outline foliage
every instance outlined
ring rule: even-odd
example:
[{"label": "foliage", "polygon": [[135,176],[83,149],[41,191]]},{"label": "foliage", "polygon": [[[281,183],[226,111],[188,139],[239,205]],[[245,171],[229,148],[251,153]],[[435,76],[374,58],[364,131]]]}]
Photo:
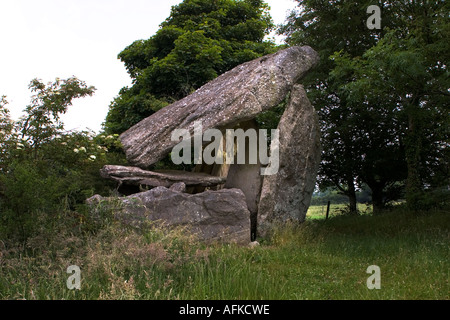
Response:
[{"label": "foliage", "polygon": [[20,129],[20,137],[24,142],[29,143],[34,150],[39,149],[40,145],[54,138],[57,133],[63,129],[63,125],[60,118],[61,115],[66,113],[68,107],[72,104],[73,99],[94,95],[95,88],[86,86],[84,82],[73,77],[66,80],[62,80],[58,78],[52,83],[44,84],[41,80],[33,79],[29,86],[30,91],[35,93],[32,97],[31,104],[26,107],[25,112],[27,114],[23,117],[18,125]]},{"label": "foliage", "polygon": [[9,149],[12,147],[10,139],[14,126],[13,122],[10,117],[10,113],[6,106],[8,103],[5,96],[2,96],[0,100],[0,172],[4,171],[5,165],[4,159],[5,159]]},{"label": "foliage", "polygon": [[448,53],[448,22],[444,19],[449,6],[443,1],[387,1],[382,4],[382,30],[369,30],[366,26],[366,8],[373,3],[369,1],[341,1],[297,0],[302,11],[294,11],[281,32],[287,35],[289,44],[308,44],[317,50],[321,57],[321,63],[305,80],[310,98],[319,111],[321,120],[323,152],[319,180],[322,189],[333,185],[349,197],[351,210],[356,210],[356,191],[364,183],[370,187],[375,211],[382,209],[388,201],[402,197],[406,186],[406,196],[409,202],[413,203],[414,194],[423,192],[431,183],[427,180],[448,180],[448,175],[443,168],[448,167],[448,125],[448,107],[445,102],[448,95],[448,73],[447,69]]},{"label": "foliage", "polygon": [[[311,204],[312,206],[319,205],[327,205],[329,200],[332,204],[343,204],[348,203],[348,198],[339,191],[332,187],[313,193]],[[371,199],[370,189],[366,185],[362,185],[360,189],[356,194],[357,202],[360,203],[370,203]]]},{"label": "foliage", "polygon": [[112,102],[104,125],[106,132],[120,134],[141,120],[167,105],[188,95],[214,78],[238,65],[274,51],[275,47],[274,43],[263,40],[273,26],[266,3],[261,0],[186,0],[172,8],[171,14],[161,25],[157,33],[149,39],[135,41],[118,55],[133,80],[133,85],[122,89],[117,98]]},{"label": "foliage", "polygon": [[[332,75],[350,74],[352,81],[342,86],[344,95],[350,100],[357,101],[366,106],[377,108],[379,113],[387,114],[391,124],[389,127],[392,137],[385,142],[387,151],[394,145],[398,145],[397,149],[403,149],[404,165],[407,169],[406,198],[411,209],[423,209],[420,199],[426,199],[429,195],[425,191],[448,186],[449,175],[448,168],[450,159],[447,149],[450,133],[448,125],[450,121],[448,100],[450,83],[446,63],[450,58],[448,40],[450,23],[443,23],[446,12],[444,2],[431,4],[417,3],[406,8],[414,15],[414,21],[406,22],[407,28],[389,30],[379,42],[360,57],[351,59],[347,54],[334,56],[337,66]],[[396,168],[395,161],[389,157],[394,152],[387,152],[386,164]],[[384,133],[376,132],[378,136],[387,137]],[[383,149],[377,148],[377,153]]]},{"label": "foliage", "polygon": [[86,86],[84,82],[74,77],[65,80],[57,79],[45,86],[40,80],[33,80],[30,85],[30,89],[35,92],[30,105],[26,107],[24,116],[19,121],[12,121],[9,116],[9,111],[5,108],[6,100],[0,105],[2,117],[0,137],[1,154],[0,163],[0,235],[1,239],[24,242],[37,231],[37,213],[44,212],[50,217],[56,218],[63,210],[75,210],[84,203],[85,199],[95,193],[109,194],[112,186],[100,177],[99,170],[106,164],[124,162],[124,157],[121,153],[118,135],[96,135],[91,132],[65,132],[60,117],[71,104],[73,99],[93,94],[95,88]]},{"label": "foliage", "polygon": [[321,58],[320,64],[303,81],[313,104],[319,111],[322,136],[323,153],[319,176],[319,184],[323,190],[333,185],[349,198],[351,211],[356,211],[356,196],[357,188],[356,184],[362,182],[357,175],[362,167],[361,160],[362,148],[366,147],[359,139],[362,135],[357,127],[360,123],[360,118],[358,112],[354,112],[352,107],[358,104],[350,105],[338,91],[340,83],[349,81],[345,78],[337,79],[331,79],[330,72],[334,67],[334,61],[328,58],[336,51],[342,51],[352,56],[357,56],[376,43],[379,33],[369,31],[363,23],[368,1],[336,1],[332,2],[315,0],[298,1],[299,11],[293,11],[290,16],[286,25],[279,30],[287,36],[287,42],[292,45],[310,45],[318,52]]}]

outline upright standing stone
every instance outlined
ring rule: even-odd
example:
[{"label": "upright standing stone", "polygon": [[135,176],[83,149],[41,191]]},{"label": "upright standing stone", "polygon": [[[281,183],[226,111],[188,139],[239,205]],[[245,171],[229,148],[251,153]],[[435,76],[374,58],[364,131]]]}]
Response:
[{"label": "upright standing stone", "polygon": [[302,85],[295,85],[291,93],[290,101],[282,117],[279,125],[280,155],[280,171],[275,175],[264,177],[259,205],[258,220],[258,233],[263,236],[266,232],[269,224],[274,221],[304,221],[311,199],[314,190],[321,152],[320,143],[320,132],[317,113],[309,101]]}]

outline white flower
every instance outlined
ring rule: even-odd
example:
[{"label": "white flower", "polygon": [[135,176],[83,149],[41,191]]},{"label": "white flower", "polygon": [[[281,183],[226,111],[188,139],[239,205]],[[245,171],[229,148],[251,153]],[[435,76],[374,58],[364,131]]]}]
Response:
[{"label": "white flower", "polygon": [[67,142],[62,142],[61,145],[67,146]]},{"label": "white flower", "polygon": [[78,153],[79,153],[79,150],[75,148],[73,151],[73,152]]},{"label": "white flower", "polygon": [[92,155],[88,158],[92,161],[96,160],[96,156],[94,155]]},{"label": "white flower", "polygon": [[20,148],[26,147],[24,145],[24,144],[21,143],[17,143],[17,147]]},{"label": "white flower", "polygon": [[79,151],[84,152],[86,152],[87,151],[85,147],[81,147],[79,150]]}]

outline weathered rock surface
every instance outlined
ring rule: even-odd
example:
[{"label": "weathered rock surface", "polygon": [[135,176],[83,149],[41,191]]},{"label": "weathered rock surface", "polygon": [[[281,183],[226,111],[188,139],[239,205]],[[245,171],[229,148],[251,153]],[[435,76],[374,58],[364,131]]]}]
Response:
[{"label": "weathered rock surface", "polygon": [[185,183],[183,182],[179,182],[174,184],[170,187],[170,190],[177,192],[185,193],[187,191],[187,187]]},{"label": "weathered rock surface", "polygon": [[[246,197],[247,205],[251,215],[251,220],[253,239],[256,237],[256,227],[258,211],[258,207],[261,191],[263,179],[261,175],[261,165],[258,160],[258,164],[250,164],[249,158],[250,150],[249,144],[247,142],[245,151],[246,155],[246,164],[233,164],[230,166],[225,188],[234,188],[242,190]],[[255,120],[240,123],[240,128],[246,131],[250,129],[257,130],[257,125]],[[235,159],[235,163],[237,163],[237,159]]]},{"label": "weathered rock surface", "polygon": [[321,152],[320,141],[320,132],[317,114],[308,99],[302,85],[295,85],[291,93],[290,101],[282,117],[279,125],[280,155],[280,171],[275,175],[264,177],[258,213],[258,233],[264,235],[268,223],[275,220],[284,221],[292,220],[302,222],[305,218],[311,199],[314,190]]},{"label": "weathered rock surface", "polygon": [[[170,226],[188,225],[203,240],[218,240],[248,244],[254,234],[257,225],[259,234],[264,236],[272,221],[303,221],[311,200],[320,159],[320,134],[317,114],[307,98],[304,88],[296,83],[319,61],[318,54],[308,46],[302,47],[292,47],[241,65],[210,82],[191,95],[159,111],[126,131],[120,137],[129,162],[136,167],[106,166],[101,171],[102,176],[125,185],[149,186],[155,189],[126,197],[111,199],[95,196],[87,201],[91,205],[105,201],[111,205],[118,202],[120,206],[114,210],[116,217],[125,223],[139,227],[147,221],[162,221]],[[178,129],[188,129],[193,139],[195,123],[200,122],[203,132],[209,129],[218,129],[222,131],[239,127],[245,129],[256,129],[253,122],[256,116],[282,102],[290,91],[291,95],[289,103],[279,125],[279,171],[274,175],[261,177],[262,164],[236,165],[197,165],[196,172],[164,171],[147,171],[143,170],[168,155],[179,142],[172,140],[172,133]],[[222,189],[215,191],[205,189]]]},{"label": "weathered rock surface", "polygon": [[146,171],[136,167],[106,165],[100,172],[103,178],[113,180],[124,184],[140,186],[160,187],[160,186],[169,188],[173,185],[179,183],[183,183],[187,186],[192,186],[211,187],[223,184],[226,182],[226,178],[214,176],[204,173],[197,173],[182,171],[160,170],[162,171]]},{"label": "weathered rock surface", "polygon": [[216,191],[208,191],[196,195],[192,195],[168,189],[164,187],[159,187],[149,191],[122,198],[103,198],[97,195],[87,200],[88,204],[92,206],[102,202],[104,207],[105,202],[114,207],[115,218],[126,224],[139,228],[148,221],[160,221],[169,226],[189,226],[192,232],[196,234],[203,241],[217,241],[231,243],[248,244],[250,240],[250,214],[247,208],[245,196],[241,190],[231,189]]},{"label": "weathered rock surface", "polygon": [[218,77],[187,97],[159,111],[131,128],[120,136],[125,152],[130,163],[142,168],[146,168],[160,160],[169,153],[178,142],[171,141],[172,133],[175,129],[188,129],[193,137],[195,121],[202,121],[203,131],[214,128],[220,129],[233,127],[241,122],[254,119],[256,115],[277,105],[284,99],[294,84],[304,76],[319,60],[318,54],[308,46],[302,47],[292,47],[264,57],[245,63]]}]

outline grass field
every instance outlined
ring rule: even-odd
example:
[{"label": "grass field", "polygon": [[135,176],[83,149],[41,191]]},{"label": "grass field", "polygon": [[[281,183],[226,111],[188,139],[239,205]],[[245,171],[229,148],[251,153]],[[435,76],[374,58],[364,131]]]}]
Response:
[{"label": "grass field", "polygon": [[[316,206],[311,206],[308,211],[307,216],[308,219],[326,219],[327,205],[318,205]],[[329,217],[337,216],[342,215],[346,211],[347,205],[343,204],[331,204],[330,209]],[[372,213],[372,209],[371,205],[361,204],[358,203],[357,207],[359,212],[362,214],[368,214]]]},{"label": "grass field", "polygon": [[[450,221],[448,212],[431,212],[415,215],[399,210],[379,215],[368,214],[357,216],[332,215],[329,220],[317,219],[322,208],[312,208],[310,218],[301,226],[278,226],[270,239],[261,240],[261,246],[253,249],[231,245],[219,245],[207,246],[198,242],[183,229],[176,230],[150,229],[141,234],[112,223],[92,234],[78,234],[61,227],[45,237],[31,239],[25,251],[0,246],[0,299],[185,299],[190,300],[241,299],[245,300],[326,299],[449,299],[449,233]],[[81,290],[69,290],[66,285],[69,275],[66,268],[75,264],[81,268]],[[367,268],[373,265],[379,266],[381,273],[381,289],[369,290],[367,286]]]}]

